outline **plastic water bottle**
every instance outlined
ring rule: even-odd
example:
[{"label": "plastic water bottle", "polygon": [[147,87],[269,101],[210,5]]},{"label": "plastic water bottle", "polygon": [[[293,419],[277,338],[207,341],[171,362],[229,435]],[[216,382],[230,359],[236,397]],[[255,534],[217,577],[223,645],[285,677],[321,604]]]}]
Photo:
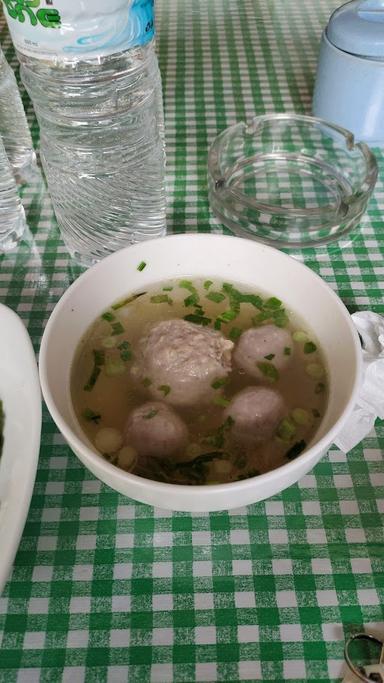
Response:
[{"label": "plastic water bottle", "polygon": [[36,158],[33,146],[31,135],[20,94],[13,70],[8,63],[0,46],[0,133],[11,165],[16,178],[19,182],[25,182],[31,177],[36,167]]},{"label": "plastic water bottle", "polygon": [[10,163],[8,159],[2,139],[0,137],[0,254],[9,250],[15,246],[22,235],[26,226],[24,210],[17,189],[16,183]]},{"label": "plastic water bottle", "polygon": [[63,239],[70,254],[77,260],[87,265],[128,244],[165,234],[165,159],[161,83],[154,45],[153,0],[65,0],[35,1],[8,0],[5,4],[8,23],[21,65],[21,77],[32,100],[40,127],[41,156],[51,198]]}]

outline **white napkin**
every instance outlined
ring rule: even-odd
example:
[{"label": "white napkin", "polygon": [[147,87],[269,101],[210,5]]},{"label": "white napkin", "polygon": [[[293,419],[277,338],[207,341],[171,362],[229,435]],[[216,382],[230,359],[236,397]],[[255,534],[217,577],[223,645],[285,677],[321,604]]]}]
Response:
[{"label": "white napkin", "polygon": [[377,417],[384,419],[384,318],[378,314],[370,311],[356,312],[351,316],[362,340],[363,371],[362,384],[356,405],[350,417],[334,443],[341,450],[346,453],[359,443],[372,429]]}]

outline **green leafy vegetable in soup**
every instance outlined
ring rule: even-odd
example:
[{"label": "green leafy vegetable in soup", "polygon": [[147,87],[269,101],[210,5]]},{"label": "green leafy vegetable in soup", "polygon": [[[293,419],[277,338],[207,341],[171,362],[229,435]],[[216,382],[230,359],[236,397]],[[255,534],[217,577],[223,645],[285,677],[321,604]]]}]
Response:
[{"label": "green leafy vegetable in soup", "polygon": [[[216,484],[246,479],[274,469],[300,455],[312,441],[324,415],[328,392],[327,372],[320,346],[297,312],[288,311],[280,299],[270,294],[250,291],[243,286],[211,279],[195,280],[186,278],[161,282],[145,291],[129,294],[103,311],[81,340],[73,362],[71,384],[73,406],[82,429],[103,457],[113,464],[142,477],[187,485]],[[147,264],[141,261],[136,270],[143,271]]]}]

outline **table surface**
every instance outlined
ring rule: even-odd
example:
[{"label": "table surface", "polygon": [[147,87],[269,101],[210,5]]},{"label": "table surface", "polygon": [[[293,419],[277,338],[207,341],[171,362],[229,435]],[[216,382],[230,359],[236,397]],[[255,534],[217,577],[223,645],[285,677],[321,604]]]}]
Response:
[{"label": "table surface", "polygon": [[[212,681],[325,681],[341,679],[344,637],[357,627],[384,631],[383,515],[384,509],[383,424],[377,424],[374,433],[346,456],[335,448],[301,481],[273,499],[231,512],[204,514],[174,513],[152,508],[120,496],[94,478],[68,449],[45,409],[39,465],[31,506],[12,574],[0,600],[0,682],[49,683]],[[329,0],[157,0],[158,49],[164,85],[169,197],[168,224],[170,232],[223,230],[209,212],[206,183],[207,147],[218,132],[235,121],[271,111],[309,112],[321,30],[336,2]],[[0,301],[15,309],[28,327],[36,352],[45,323],[55,303],[80,270],[70,263],[60,238],[45,188],[26,188],[24,198],[31,235],[14,252],[0,258]],[[360,229],[348,241],[296,254],[335,289],[350,309],[371,309],[383,313],[383,156],[377,155],[382,174]],[[4,27],[0,36],[12,65],[17,65]],[[39,132],[25,92],[24,100],[36,142]]]}]

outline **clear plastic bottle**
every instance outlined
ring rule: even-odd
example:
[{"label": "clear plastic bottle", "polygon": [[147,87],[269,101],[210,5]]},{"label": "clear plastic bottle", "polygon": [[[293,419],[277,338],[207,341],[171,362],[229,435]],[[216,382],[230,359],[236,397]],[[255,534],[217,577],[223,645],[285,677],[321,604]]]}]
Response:
[{"label": "clear plastic bottle", "polygon": [[0,137],[0,254],[9,250],[15,246],[25,230],[26,224],[24,210],[18,193],[15,179],[5,149],[2,139]]},{"label": "clear plastic bottle", "polygon": [[36,167],[36,158],[33,146],[31,135],[20,94],[14,73],[7,61],[0,46],[0,133],[10,162],[17,181],[24,182],[30,178]]},{"label": "clear plastic bottle", "polygon": [[[153,38],[152,0],[84,0],[79,7],[74,0],[61,0],[60,21],[53,33],[34,33],[36,47],[31,48],[24,29],[25,21],[15,24],[8,20],[21,66],[21,78],[32,100],[40,127],[40,152],[53,205],[62,236],[70,254],[84,265],[90,265],[104,256],[128,244],[165,234],[165,158],[161,82]],[[108,44],[97,45],[100,34],[94,29],[101,15],[103,20],[98,29],[109,35]],[[48,42],[47,37],[56,36],[56,45]],[[73,44],[73,34],[81,36]],[[67,29],[72,22],[72,35]],[[120,32],[113,37],[117,25]],[[37,26],[29,26],[30,33]],[[52,13],[56,9],[45,9]]]}]

